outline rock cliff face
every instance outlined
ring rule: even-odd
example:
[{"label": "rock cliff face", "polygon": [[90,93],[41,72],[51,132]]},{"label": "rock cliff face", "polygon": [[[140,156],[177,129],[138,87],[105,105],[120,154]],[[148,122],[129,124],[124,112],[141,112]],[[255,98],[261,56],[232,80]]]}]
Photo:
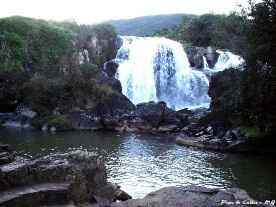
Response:
[{"label": "rock cliff face", "polygon": [[77,58],[79,64],[88,63],[96,64],[101,66],[107,61],[115,58],[120,43],[115,32],[112,27],[106,25],[96,26],[92,26],[82,25],[79,29],[79,33],[78,38],[74,39],[74,44],[75,48],[79,51]]},{"label": "rock cliff face", "polygon": [[219,55],[214,48],[210,47],[206,48],[200,47],[189,47],[185,48],[186,53],[191,66],[197,69],[203,69],[204,65],[204,58],[205,58],[209,67],[212,68],[214,67],[218,59]]},{"label": "rock cliff face", "polygon": [[241,99],[242,85],[241,85],[243,77],[244,72],[236,69],[230,69],[218,73],[214,75],[211,79],[208,93],[211,98],[211,103],[210,108],[213,114],[218,119],[227,119],[230,114],[232,115],[237,113],[240,111],[241,103]]}]

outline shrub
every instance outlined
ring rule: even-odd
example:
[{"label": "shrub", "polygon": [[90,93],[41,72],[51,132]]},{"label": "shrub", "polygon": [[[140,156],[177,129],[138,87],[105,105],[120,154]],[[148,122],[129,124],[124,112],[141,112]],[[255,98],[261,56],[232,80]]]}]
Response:
[{"label": "shrub", "polygon": [[46,118],[48,126],[50,127],[54,127],[59,131],[69,130],[73,129],[73,127],[71,123],[65,116],[61,115],[53,115],[51,116]]}]

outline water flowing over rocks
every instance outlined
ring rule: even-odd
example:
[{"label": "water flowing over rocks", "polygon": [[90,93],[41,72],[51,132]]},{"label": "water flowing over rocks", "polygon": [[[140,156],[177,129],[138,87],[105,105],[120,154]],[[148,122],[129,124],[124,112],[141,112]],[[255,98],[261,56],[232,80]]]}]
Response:
[{"label": "water flowing over rocks", "polygon": [[165,38],[149,37],[145,38],[141,37],[122,36],[123,43],[118,52],[115,60],[119,65],[117,76],[121,83],[123,94],[127,96],[134,104],[153,101],[157,102],[162,101],[166,102],[169,107],[178,110],[185,108],[195,108],[204,107],[208,108],[210,101],[208,94],[209,82],[210,77],[216,72],[231,68],[236,68],[245,62],[242,58],[230,52],[217,50],[211,47],[205,48],[195,47],[191,47],[184,49],[180,43]]},{"label": "water flowing over rocks", "polygon": [[206,60],[206,64],[207,62],[209,68],[214,68],[217,62],[219,55],[219,54],[214,48],[210,47],[206,48],[198,47],[188,47],[184,49],[187,55],[189,62],[191,66],[197,69],[201,69],[203,70],[206,66],[204,60]]}]

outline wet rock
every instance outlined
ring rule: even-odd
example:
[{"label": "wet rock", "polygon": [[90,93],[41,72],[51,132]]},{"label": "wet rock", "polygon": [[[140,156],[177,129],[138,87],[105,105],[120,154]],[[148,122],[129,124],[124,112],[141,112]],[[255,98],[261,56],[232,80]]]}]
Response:
[{"label": "wet rock", "polygon": [[207,61],[208,65],[210,68],[214,68],[215,65],[218,59],[219,55],[216,51],[215,48],[209,47],[206,50],[206,55],[205,53],[206,61]]},{"label": "wet rock", "polygon": [[204,57],[206,60],[209,68],[214,68],[214,67],[217,62],[219,55],[216,51],[215,48],[209,47],[205,48],[201,47],[189,47],[185,48],[186,53],[191,66],[197,69],[203,69],[204,67]]},{"label": "wet rock", "polygon": [[128,98],[121,94],[115,93],[110,95],[110,97],[102,103],[97,105],[93,108],[87,111],[76,111],[68,113],[68,118],[73,125],[75,129],[83,129],[96,130],[103,129],[112,130],[116,130],[116,128],[120,128],[124,123],[124,119],[120,118],[126,115],[130,115],[135,109],[135,105],[130,102]]},{"label": "wet rock", "polygon": [[14,162],[0,166],[0,206],[17,206],[21,204],[25,206],[38,206],[43,204],[46,205],[50,201],[54,204],[67,203],[72,200],[75,203],[84,203],[92,201],[98,204],[102,202],[109,203],[117,199],[115,195],[117,189],[107,187],[110,185],[107,181],[107,177],[105,167],[98,155],[84,151],[74,151],[69,153],[52,155],[33,160],[18,159]]},{"label": "wet rock", "polygon": [[115,75],[117,71],[118,65],[119,67],[118,63],[117,63],[112,60],[107,62],[104,64],[104,72],[110,77],[115,77]]},{"label": "wet rock", "polygon": [[37,113],[34,111],[29,107],[25,105],[21,104],[19,104],[16,109],[16,113],[29,118],[31,119],[37,116]]},{"label": "wet rock", "polygon": [[68,119],[70,120],[73,125],[73,126],[75,129],[86,130],[98,130],[103,128],[102,124],[100,122],[100,117],[98,117],[95,113],[95,112],[74,111],[75,112],[70,112],[68,115]]},{"label": "wet rock", "polygon": [[53,183],[47,184],[49,183],[45,184],[40,184],[14,189],[8,191],[2,192],[0,192],[0,206],[6,207],[10,206],[17,207],[26,206],[26,207],[30,206],[51,205],[61,204],[65,204],[69,203],[70,199],[69,198],[70,184],[68,183]]},{"label": "wet rock", "polygon": [[31,120],[33,119],[28,116],[24,116],[26,115],[19,113],[15,112],[13,113],[1,113],[0,116],[0,124],[5,127],[14,128],[30,128],[31,126]]},{"label": "wet rock", "polygon": [[167,107],[166,103],[164,102],[154,103],[156,102],[148,102],[150,103],[146,103],[138,104],[135,112],[137,116],[148,123],[154,128],[156,128],[163,127],[163,128],[171,126],[176,127],[181,127],[182,123],[182,121],[175,111]]},{"label": "wet rock", "polygon": [[[114,203],[110,206],[115,207],[149,207],[147,206],[156,207],[190,207],[194,206],[201,207],[215,207],[222,206],[243,207],[248,206],[241,204],[244,202],[253,201],[246,192],[240,189],[235,188],[224,190],[215,189],[211,189],[203,187],[195,186],[187,186],[185,187],[167,187],[152,193],[148,194],[145,198],[141,199],[134,199],[128,200],[124,202]],[[259,207],[264,205],[255,205]],[[233,205],[229,205],[229,203],[233,203]]]},{"label": "wet rock", "polygon": [[1,144],[0,142],[0,165],[1,165],[13,162],[15,158],[14,153],[14,152],[10,146],[10,145]]},{"label": "wet rock", "polygon": [[37,115],[37,113],[33,111],[28,107],[19,104],[16,109],[15,112],[9,113],[0,113],[0,125],[11,128],[30,128],[32,119]]},{"label": "wet rock", "polygon": [[211,134],[205,133],[203,133],[204,131],[198,136],[188,136],[184,133],[180,134],[176,137],[176,143],[180,145],[191,147],[195,147],[204,149],[211,150],[226,152],[236,152],[241,153],[258,152],[258,148],[257,150],[256,147],[253,147],[249,140],[244,137],[242,138],[237,139],[236,137],[233,137],[233,133],[230,129],[224,136],[220,138]]},{"label": "wet rock", "polygon": [[53,126],[50,128],[50,132],[53,133],[55,133],[57,130],[57,128]]},{"label": "wet rock", "polygon": [[191,67],[195,67],[197,69],[203,69],[204,67],[204,62],[203,58],[205,51],[203,48],[195,47],[189,47],[185,49],[188,59],[190,63]]},{"label": "wet rock", "polygon": [[124,191],[123,191],[119,189],[115,192],[115,196],[116,200],[121,201],[126,201],[130,199],[132,199],[132,197]]},{"label": "wet rock", "polygon": [[[115,91],[119,93],[122,93],[122,89],[121,82],[117,79],[114,77],[110,76],[107,74],[103,72],[100,76],[100,77],[97,82],[98,84],[102,85],[106,85],[110,87]],[[110,75],[112,75],[111,72],[110,73],[109,71]]]}]

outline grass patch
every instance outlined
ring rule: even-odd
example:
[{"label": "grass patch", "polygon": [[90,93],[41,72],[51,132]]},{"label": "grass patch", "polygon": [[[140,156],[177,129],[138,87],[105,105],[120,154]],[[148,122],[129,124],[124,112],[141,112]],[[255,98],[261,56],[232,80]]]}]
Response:
[{"label": "grass patch", "polygon": [[259,128],[252,126],[254,127],[243,126],[242,128],[241,126],[241,131],[244,135],[245,134],[246,137],[251,138],[259,138],[263,137],[263,134],[261,133]]}]

